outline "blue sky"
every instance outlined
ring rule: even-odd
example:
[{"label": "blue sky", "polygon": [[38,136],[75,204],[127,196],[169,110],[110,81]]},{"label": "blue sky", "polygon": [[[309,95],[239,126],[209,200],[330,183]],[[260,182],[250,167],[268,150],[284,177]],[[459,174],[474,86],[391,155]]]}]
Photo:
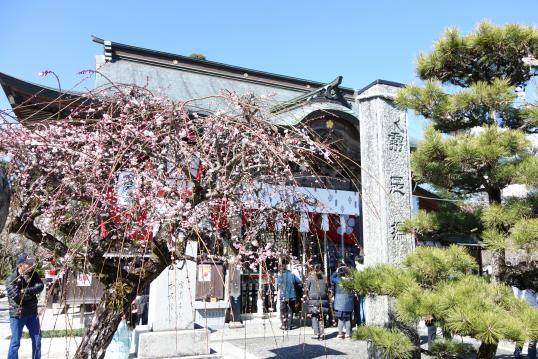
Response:
[{"label": "blue sky", "polygon": [[[76,1],[72,0],[38,1],[0,0],[1,27],[0,34],[0,71],[30,81],[55,87],[54,78],[41,78],[36,75],[42,69],[52,69],[60,76],[64,89],[80,81],[77,71],[94,67],[94,55],[102,53],[102,47],[92,42],[90,36],[94,35],[113,41],[180,54],[202,53],[211,60],[281,74],[325,82],[329,82],[339,75],[344,76],[344,86],[360,88],[378,78],[407,83],[417,81],[414,72],[414,59],[418,53],[428,51],[447,27],[456,26],[464,32],[470,32],[479,21],[487,19],[496,24],[515,23],[536,25],[538,2],[534,0],[458,0],[446,1],[424,0],[328,1],[274,0],[270,1],[248,0],[237,1],[109,0]],[[410,131],[414,136],[420,133],[423,122],[413,120]],[[9,105],[2,92],[0,96],[0,109]]]}]

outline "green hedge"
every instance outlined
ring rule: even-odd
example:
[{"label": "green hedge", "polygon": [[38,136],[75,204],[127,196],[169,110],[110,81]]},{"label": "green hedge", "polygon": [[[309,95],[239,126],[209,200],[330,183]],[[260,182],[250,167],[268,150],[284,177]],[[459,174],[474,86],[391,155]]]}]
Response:
[{"label": "green hedge", "polygon": [[[85,332],[85,328],[80,328],[78,329],[70,329],[72,330],[65,329],[49,330],[45,330],[41,331],[41,334],[42,338],[50,338],[73,337],[78,337],[83,336]],[[27,339],[30,338],[29,333],[25,331],[24,330],[22,337]],[[9,339],[12,337],[10,336],[7,338]]]}]

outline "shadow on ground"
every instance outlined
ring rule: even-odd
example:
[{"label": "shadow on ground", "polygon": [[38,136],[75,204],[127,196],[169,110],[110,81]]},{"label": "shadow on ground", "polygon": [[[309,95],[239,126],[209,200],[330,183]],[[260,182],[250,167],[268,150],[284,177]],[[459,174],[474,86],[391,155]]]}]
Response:
[{"label": "shadow on ground", "polygon": [[305,343],[296,345],[289,346],[272,349],[269,351],[276,355],[270,358],[288,358],[293,357],[305,359],[311,359],[323,357],[330,356],[346,355],[346,353],[327,347],[322,344],[311,344]]}]

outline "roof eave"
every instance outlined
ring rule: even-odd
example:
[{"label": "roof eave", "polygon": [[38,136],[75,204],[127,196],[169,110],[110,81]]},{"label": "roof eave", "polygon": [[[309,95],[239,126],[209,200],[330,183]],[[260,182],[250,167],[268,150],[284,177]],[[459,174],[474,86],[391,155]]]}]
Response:
[{"label": "roof eave", "polygon": [[[123,58],[117,54],[114,50],[120,50],[130,54],[144,55],[157,58],[163,60],[169,60],[171,64],[177,61],[178,68],[182,64],[187,64],[196,65],[210,69],[217,69],[241,76],[248,73],[248,76],[255,76],[261,79],[274,80],[293,84],[304,90],[308,90],[323,87],[326,83],[288,76],[241,67],[208,60],[194,59],[190,57],[182,55],[148,49],[110,41],[110,42],[96,36],[92,36],[92,40],[97,43],[108,46],[108,43],[110,43],[112,54],[112,58]],[[343,87],[339,88],[348,96],[352,96],[354,92],[353,88]]]}]

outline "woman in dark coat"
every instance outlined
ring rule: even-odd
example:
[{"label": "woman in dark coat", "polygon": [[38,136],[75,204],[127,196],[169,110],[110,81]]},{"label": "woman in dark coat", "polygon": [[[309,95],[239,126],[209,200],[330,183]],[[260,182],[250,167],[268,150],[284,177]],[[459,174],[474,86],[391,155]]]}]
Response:
[{"label": "woman in dark coat", "polygon": [[307,292],[307,304],[308,312],[311,316],[312,320],[312,327],[314,331],[314,339],[320,339],[323,334],[324,315],[328,313],[329,309],[329,304],[327,290],[327,282],[322,272],[319,264],[316,264],[306,282],[305,288]]}]

